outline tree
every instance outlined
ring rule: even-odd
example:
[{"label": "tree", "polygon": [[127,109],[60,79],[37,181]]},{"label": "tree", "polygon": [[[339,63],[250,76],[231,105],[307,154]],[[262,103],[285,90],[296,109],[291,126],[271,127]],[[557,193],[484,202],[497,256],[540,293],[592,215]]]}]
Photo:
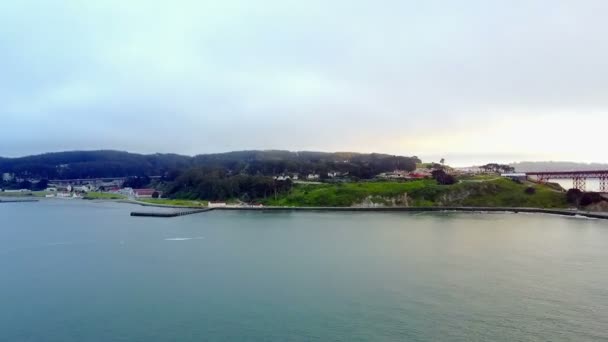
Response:
[{"label": "tree", "polygon": [[445,164],[445,160],[446,159],[442,158],[441,157],[440,164],[444,165]]},{"label": "tree", "polygon": [[456,179],[451,175],[447,174],[444,170],[434,170],[432,173],[432,177],[436,180],[438,184],[443,185],[451,185],[456,183]]},{"label": "tree", "polygon": [[515,168],[509,165],[494,163],[490,163],[479,167],[482,169],[486,171],[487,172],[491,171],[497,173],[507,173],[514,172]]},{"label": "tree", "polygon": [[30,181],[26,180],[25,180],[19,183],[19,189],[24,189],[31,190],[32,188],[32,183]]},{"label": "tree", "polygon": [[150,184],[150,178],[147,176],[141,176],[139,177],[128,177],[123,184],[123,187],[128,187],[136,189],[139,188],[143,188]]},{"label": "tree", "polygon": [[567,201],[569,204],[578,205],[581,197],[582,197],[582,191],[578,189],[572,188],[567,191],[566,196]]},{"label": "tree", "polygon": [[536,193],[536,188],[529,186],[531,187],[527,187],[524,192],[526,193],[524,194],[532,195]]},{"label": "tree", "polygon": [[154,191],[151,196],[156,199],[160,197],[160,195],[158,191]]},{"label": "tree", "polygon": [[587,206],[602,201],[602,198],[600,194],[596,192],[587,192],[583,193],[580,199],[579,204],[581,206]]},{"label": "tree", "polygon": [[48,186],[48,181],[47,179],[43,179],[38,182],[32,185],[32,190],[37,191],[41,191],[45,190]]}]

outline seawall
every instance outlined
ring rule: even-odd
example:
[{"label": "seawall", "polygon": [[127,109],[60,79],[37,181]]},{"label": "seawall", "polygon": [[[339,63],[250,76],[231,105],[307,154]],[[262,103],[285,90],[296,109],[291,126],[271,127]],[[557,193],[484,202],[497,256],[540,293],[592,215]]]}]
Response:
[{"label": "seawall", "polygon": [[37,202],[40,200],[36,199],[32,199],[14,200],[6,200],[0,199],[0,203],[14,203],[31,202]]},{"label": "seawall", "polygon": [[130,216],[143,217],[160,217],[165,218],[181,216],[195,214],[212,210],[212,208],[203,208],[205,209],[190,210],[174,212],[131,212]]},{"label": "seawall", "polygon": [[348,207],[217,207],[215,208],[210,208],[171,213],[158,213],[132,212],[131,216],[169,217],[173,217],[215,210],[234,211],[321,211],[344,212],[501,212],[524,213],[536,213],[569,216],[580,216],[599,219],[608,219],[608,214],[593,213],[567,209],[520,208],[506,207],[378,207],[374,208]]}]

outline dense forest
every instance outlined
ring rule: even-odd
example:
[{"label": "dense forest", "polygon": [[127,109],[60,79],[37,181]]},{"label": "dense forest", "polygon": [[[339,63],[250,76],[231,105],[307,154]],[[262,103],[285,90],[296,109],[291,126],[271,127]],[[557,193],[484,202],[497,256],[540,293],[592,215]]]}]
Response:
[{"label": "dense forest", "polygon": [[200,168],[193,168],[182,173],[173,180],[168,180],[159,186],[165,191],[165,197],[184,199],[195,199],[218,200],[237,199],[245,202],[249,202],[261,199],[271,198],[290,191],[293,184],[290,180],[276,180],[269,176],[240,174],[236,175],[229,175],[224,171],[218,169]]},{"label": "dense forest", "polygon": [[[124,186],[136,188],[153,186],[164,191],[165,197],[218,200],[239,199],[246,201],[269,198],[289,191],[292,186],[291,180],[275,180],[272,176],[297,174],[304,178],[309,174],[317,174],[321,180],[327,178],[329,172],[337,172],[350,180],[369,179],[380,173],[397,169],[412,171],[420,161],[417,157],[408,157],[379,154],[304,152],[274,151],[244,151],[199,155],[192,157],[174,154],[159,154],[145,155],[116,151],[81,151],[50,153],[19,158],[0,158],[0,173],[11,173],[24,181],[0,184],[0,187],[8,189],[37,189],[45,185],[46,181],[38,183],[26,181],[29,179],[79,179],[121,177],[128,177]],[[150,184],[152,175],[160,177]]]},{"label": "dense forest", "polygon": [[0,173],[11,173],[21,178],[60,179],[147,176],[163,176],[193,168],[206,168],[223,170],[229,175],[251,175],[268,176],[286,173],[297,173],[301,174],[316,173],[321,174],[333,171],[348,173],[353,177],[364,179],[372,177],[379,173],[396,169],[409,170],[415,169],[418,158],[397,156],[382,154],[304,152],[273,151],[245,151],[199,155],[193,157],[174,154],[156,154],[146,155],[115,151],[77,151],[52,153],[16,158],[0,158]]}]

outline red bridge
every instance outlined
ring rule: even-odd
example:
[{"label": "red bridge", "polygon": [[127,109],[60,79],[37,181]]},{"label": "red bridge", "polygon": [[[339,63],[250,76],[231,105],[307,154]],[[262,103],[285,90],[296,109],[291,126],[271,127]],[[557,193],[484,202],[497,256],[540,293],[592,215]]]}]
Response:
[{"label": "red bridge", "polygon": [[576,171],[542,172],[527,172],[526,175],[529,178],[536,178],[537,181],[541,183],[545,183],[552,179],[573,179],[573,188],[585,191],[587,179],[599,179],[599,192],[608,193],[608,170],[601,170],[599,171]]}]

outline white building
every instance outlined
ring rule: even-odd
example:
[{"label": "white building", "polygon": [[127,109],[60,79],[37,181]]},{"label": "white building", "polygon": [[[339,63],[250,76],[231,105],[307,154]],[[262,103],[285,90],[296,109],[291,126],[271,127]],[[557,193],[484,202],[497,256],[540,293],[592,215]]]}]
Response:
[{"label": "white building", "polygon": [[135,197],[135,194],[132,188],[123,188],[118,191],[119,194],[129,197]]},{"label": "white building", "polygon": [[73,189],[74,191],[79,192],[88,192],[90,191],[90,187],[85,185],[81,186],[74,186]]},{"label": "white building", "polygon": [[509,178],[513,180],[517,180],[524,181],[527,179],[527,175],[524,173],[505,173],[501,174],[501,177]]},{"label": "white building", "polygon": [[208,207],[211,208],[227,207],[227,203],[223,202],[208,202]]},{"label": "white building", "polygon": [[309,174],[307,177],[308,180],[318,180],[320,177],[320,175],[318,174]]}]

